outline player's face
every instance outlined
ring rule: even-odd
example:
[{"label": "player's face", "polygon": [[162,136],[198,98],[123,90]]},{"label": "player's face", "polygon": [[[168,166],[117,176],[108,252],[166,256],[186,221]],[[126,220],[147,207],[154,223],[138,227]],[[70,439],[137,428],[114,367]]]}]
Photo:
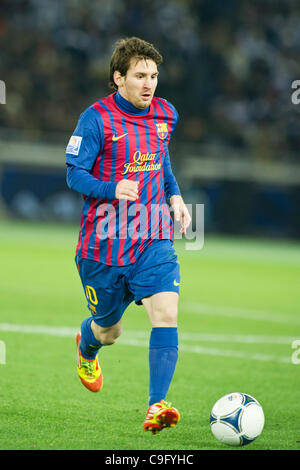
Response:
[{"label": "player's face", "polygon": [[122,97],[124,98],[136,107],[140,109],[145,109],[150,105],[157,85],[158,77],[158,72],[156,63],[150,59],[144,60],[138,60],[136,58],[132,58],[126,76],[122,77],[120,74],[117,81],[118,86],[118,90]]}]

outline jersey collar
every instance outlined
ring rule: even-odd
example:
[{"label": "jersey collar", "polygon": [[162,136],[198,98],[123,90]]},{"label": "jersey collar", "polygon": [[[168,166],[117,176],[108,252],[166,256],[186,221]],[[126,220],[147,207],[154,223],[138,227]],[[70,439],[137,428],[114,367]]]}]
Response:
[{"label": "jersey collar", "polygon": [[124,98],[121,96],[119,92],[116,92],[113,96],[115,102],[118,107],[123,111],[128,114],[137,115],[141,115],[139,116],[145,115],[149,113],[150,107],[148,107],[145,109],[141,109],[137,108]]}]

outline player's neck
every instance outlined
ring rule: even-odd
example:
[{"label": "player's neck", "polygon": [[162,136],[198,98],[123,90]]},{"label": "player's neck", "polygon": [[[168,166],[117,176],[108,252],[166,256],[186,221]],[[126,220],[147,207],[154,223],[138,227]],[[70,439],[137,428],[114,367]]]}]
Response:
[{"label": "player's neck", "polygon": [[129,114],[136,114],[143,115],[148,113],[149,111],[149,106],[145,109],[140,109],[136,107],[131,103],[123,97],[121,95],[118,91],[115,95],[114,93],[114,98],[115,102],[119,108],[120,108],[125,112]]}]

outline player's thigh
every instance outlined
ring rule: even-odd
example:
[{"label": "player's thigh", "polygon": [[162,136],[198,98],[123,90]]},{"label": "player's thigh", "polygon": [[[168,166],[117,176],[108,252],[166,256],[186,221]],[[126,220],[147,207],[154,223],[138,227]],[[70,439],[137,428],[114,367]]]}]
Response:
[{"label": "player's thigh", "polygon": [[178,293],[174,292],[161,292],[142,299],[142,302],[147,312],[152,327],[177,327],[178,309]]},{"label": "player's thigh", "polygon": [[101,328],[97,329],[95,326],[95,330],[100,331],[103,333],[109,331],[112,333],[117,334],[121,327],[120,321],[124,312],[127,307],[133,300],[133,296],[128,289],[125,278],[124,269],[117,267],[108,266],[91,260],[80,259],[76,262],[88,304],[87,305],[93,317],[93,322]]},{"label": "player's thigh", "polygon": [[[180,284],[180,266],[174,249],[172,243],[168,240],[154,240],[152,244],[144,250],[130,274],[130,278],[128,278],[128,282],[131,292],[133,293],[136,304],[142,304],[142,299],[148,298],[156,294],[163,293],[162,298],[163,302],[162,307],[166,317],[170,314],[170,310],[174,313],[177,296],[172,295],[172,293],[179,294]],[[167,293],[171,293],[170,300]],[[163,300],[167,296],[167,302]],[[168,308],[168,302],[170,302],[170,308]],[[148,306],[148,310],[153,307]],[[157,302],[154,302],[156,307]]]}]

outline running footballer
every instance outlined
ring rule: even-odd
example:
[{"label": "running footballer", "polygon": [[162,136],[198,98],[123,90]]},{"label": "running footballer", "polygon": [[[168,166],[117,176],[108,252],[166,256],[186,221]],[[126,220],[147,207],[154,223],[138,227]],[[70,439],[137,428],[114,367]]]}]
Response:
[{"label": "running footballer", "polygon": [[180,418],[178,410],[165,401],[174,373],[178,356],[178,338],[177,325],[180,267],[173,245],[174,237],[173,223],[167,202],[172,206],[176,220],[180,221],[182,234],[186,232],[191,220],[171,168],[168,144],[177,124],[178,114],[173,105],[166,100],[154,96],[158,79],[158,67],[163,59],[154,46],[141,39],[133,37],[117,41],[110,63],[110,84],[114,92],[93,104],[82,113],[66,149],[67,179],[68,186],[83,195],[84,203],[75,260],[82,283],[90,312],[90,316],[83,320],[80,331],[77,336],[77,371],[82,384],[92,392],[100,391],[103,384],[103,377],[97,354],[103,346],[112,345],[121,334],[122,316],[131,302],[144,306],[152,327],[149,345],[149,391],[148,408],[144,422],[144,430],[156,433],[167,427],[175,426]]}]

